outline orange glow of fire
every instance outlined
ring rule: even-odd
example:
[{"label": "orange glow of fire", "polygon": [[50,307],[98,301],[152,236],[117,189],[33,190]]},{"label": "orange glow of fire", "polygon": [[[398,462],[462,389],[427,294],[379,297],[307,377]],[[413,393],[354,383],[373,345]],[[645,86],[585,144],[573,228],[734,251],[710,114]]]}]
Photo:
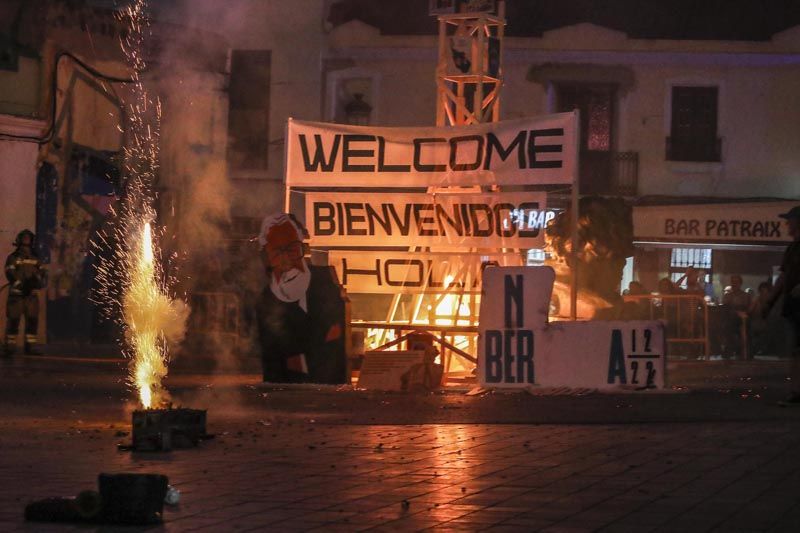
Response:
[{"label": "orange glow of fire", "polygon": [[157,281],[153,247],[151,223],[144,223],[139,253],[131,254],[129,267],[130,284],[124,296],[124,320],[128,327],[129,342],[132,349],[132,363],[131,378],[139,394],[139,398],[143,407],[149,408],[162,402],[164,394],[160,386],[162,379],[167,373],[165,352],[161,338],[161,324],[170,312],[170,299],[162,293]]},{"label": "orange glow of fire", "polygon": [[161,276],[150,223],[144,223],[141,232],[141,241],[136,252],[127,255],[127,273],[129,281],[124,291],[122,303],[123,318],[131,361],[130,380],[137,390],[140,402],[144,408],[159,407],[169,402],[168,392],[162,386],[162,381],[167,374],[168,346],[181,341],[185,332],[185,324],[189,309],[183,301],[169,296],[160,280]]},{"label": "orange glow of fire", "polygon": [[[474,317],[470,306],[472,298],[478,299],[477,297],[467,294],[448,293],[442,297],[440,302],[436,305],[433,317],[433,323],[438,326],[469,325],[476,322],[477,317]],[[470,342],[472,338],[466,335],[455,335],[450,339],[452,344],[458,348],[466,351],[470,351]],[[458,358],[454,358],[451,363],[450,371],[467,370],[462,361]],[[449,288],[454,280],[454,276],[451,274],[445,277],[444,286]],[[439,357],[436,362],[442,362]]]},{"label": "orange glow of fire", "polygon": [[[462,295],[459,299],[459,295],[450,293],[443,296],[440,302],[436,305],[435,312],[434,324],[447,326],[452,325],[466,325],[470,324],[471,313],[469,303],[470,295]],[[446,275],[444,285],[446,287],[451,285],[454,279],[454,275]]]}]

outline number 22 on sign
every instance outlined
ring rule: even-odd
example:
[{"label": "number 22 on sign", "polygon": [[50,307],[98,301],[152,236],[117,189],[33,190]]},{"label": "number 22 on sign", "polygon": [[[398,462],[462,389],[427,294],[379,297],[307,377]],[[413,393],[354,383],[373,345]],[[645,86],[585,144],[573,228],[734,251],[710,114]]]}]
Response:
[{"label": "number 22 on sign", "polygon": [[[649,328],[641,331],[633,327],[630,331],[630,351],[625,353],[622,329],[613,329],[611,333],[608,370],[608,384],[628,384],[641,386],[654,389],[657,370],[654,362],[664,355],[653,352],[652,345],[653,332]],[[644,361],[644,368],[639,364]]]}]

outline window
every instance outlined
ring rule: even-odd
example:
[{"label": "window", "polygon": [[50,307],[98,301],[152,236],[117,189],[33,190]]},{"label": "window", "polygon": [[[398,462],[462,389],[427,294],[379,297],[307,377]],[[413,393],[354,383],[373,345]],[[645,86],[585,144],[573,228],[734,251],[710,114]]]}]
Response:
[{"label": "window", "polygon": [[690,248],[676,248],[671,250],[670,271],[670,278],[674,283],[686,273],[686,269],[690,266],[703,271],[705,274],[701,280],[707,283],[711,281],[712,267],[712,249]]},{"label": "window", "polygon": [[228,147],[228,162],[231,170],[266,170],[268,161],[269,107],[271,52],[262,50],[235,50],[232,52],[229,90]]},{"label": "window", "polygon": [[541,249],[530,249],[527,251],[526,264],[528,266],[543,266],[547,258],[547,255],[545,251]]},{"label": "window", "polygon": [[710,269],[711,265],[712,249],[690,248],[676,248],[671,250],[671,257],[670,268],[680,268],[684,269],[690,266],[700,269]]},{"label": "window", "polygon": [[672,88],[671,130],[666,145],[666,155],[668,160],[679,161],[708,162],[717,162],[721,160],[721,139],[717,137],[718,101],[718,87],[689,87],[677,86]]},{"label": "window", "polygon": [[576,109],[580,109],[581,152],[609,152],[612,147],[613,121],[613,103],[615,98],[616,88],[610,85],[574,84],[559,84],[558,89],[558,112],[568,112]]}]

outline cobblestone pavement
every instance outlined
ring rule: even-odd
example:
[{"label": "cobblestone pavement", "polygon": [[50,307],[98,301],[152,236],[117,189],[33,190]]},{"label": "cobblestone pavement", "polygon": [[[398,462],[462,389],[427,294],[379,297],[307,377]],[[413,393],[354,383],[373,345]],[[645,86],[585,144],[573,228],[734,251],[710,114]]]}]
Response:
[{"label": "cobblestone pavement", "polygon": [[[209,404],[209,430],[218,436],[195,449],[153,454],[120,452],[115,444],[128,441],[129,421],[120,384],[104,373],[68,377],[64,374],[22,375],[5,372],[0,379],[0,531],[86,531],[94,528],[24,523],[21,516],[26,501],[56,495],[70,495],[95,486],[98,472],[156,472],[166,474],[181,493],[181,505],[166,510],[164,525],[150,531],[290,531],[301,530],[338,531],[484,530],[499,531],[800,531],[800,424],[793,410],[764,410],[771,415],[744,420],[716,421],[714,410],[706,413],[706,421],[597,424],[540,424],[390,423],[398,395],[343,401],[341,410],[378,402],[378,423],[354,424],[317,416],[318,409],[295,409],[289,414],[276,412],[273,404],[235,403],[222,394]],[[302,398],[315,405],[347,396],[311,391],[281,391],[247,384],[239,386],[258,399]],[[564,409],[558,402],[577,400],[520,396],[530,408]],[[204,387],[186,384],[185,397],[201,398]],[[600,400],[592,396],[578,399],[588,404]],[[630,401],[619,396],[616,405]]]}]

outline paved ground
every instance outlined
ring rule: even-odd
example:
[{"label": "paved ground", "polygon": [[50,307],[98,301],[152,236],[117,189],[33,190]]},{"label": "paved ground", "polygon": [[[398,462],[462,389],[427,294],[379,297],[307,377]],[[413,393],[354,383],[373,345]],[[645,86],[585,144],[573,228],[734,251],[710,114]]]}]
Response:
[{"label": "paved ground", "polygon": [[575,531],[800,531],[800,410],[776,407],[773,402],[783,392],[786,369],[779,365],[714,365],[677,367],[671,374],[675,389],[665,394],[590,394],[582,396],[533,396],[525,394],[493,394],[469,397],[458,391],[428,395],[381,394],[320,388],[282,389],[263,387],[254,375],[176,376],[169,381],[177,403],[209,408],[209,431],[218,435],[198,448],[159,455],[116,451],[116,443],[128,441],[129,409],[121,370],[110,364],[20,359],[0,365],[0,531],[84,531],[88,528],[24,523],[21,518],[25,501],[48,496],[72,494],[95,485],[97,472],[163,472],[182,493],[181,505],[167,510],[164,525],[152,531],[422,530]]}]

